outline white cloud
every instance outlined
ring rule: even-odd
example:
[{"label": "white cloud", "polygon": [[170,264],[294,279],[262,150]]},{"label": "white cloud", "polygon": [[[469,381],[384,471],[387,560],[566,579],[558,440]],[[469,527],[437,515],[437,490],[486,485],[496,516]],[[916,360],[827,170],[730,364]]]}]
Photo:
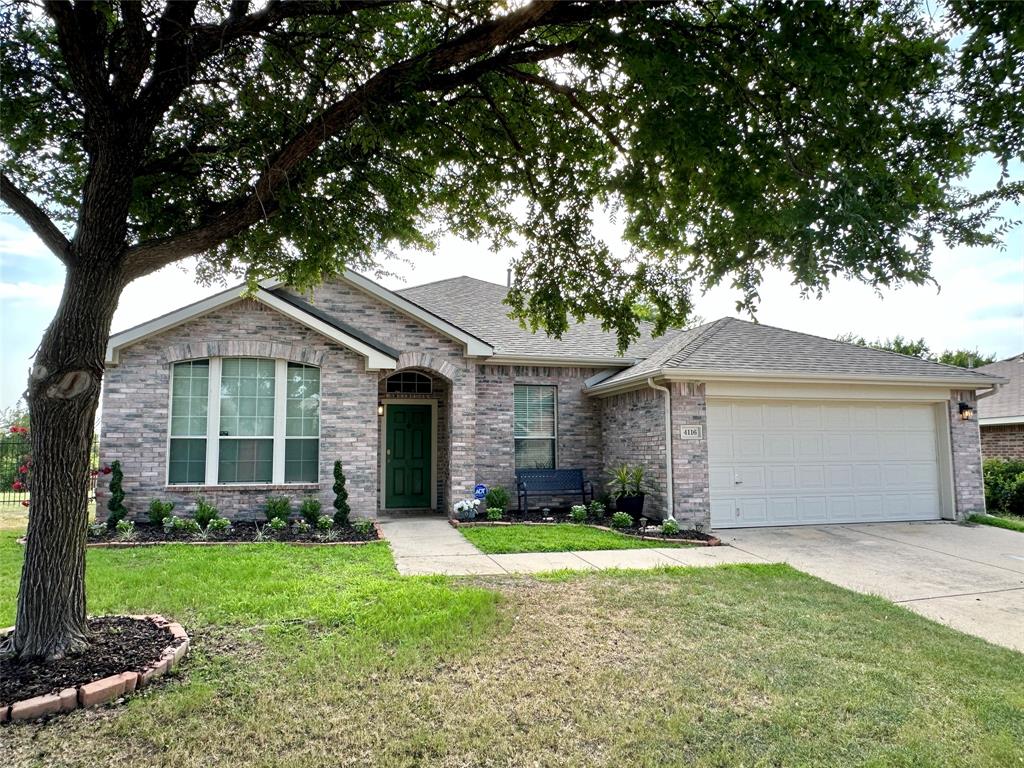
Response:
[{"label": "white cloud", "polygon": [[10,255],[35,259],[40,258],[53,258],[49,250],[35,234],[25,227],[16,225],[12,221],[0,219],[0,256]]},{"label": "white cloud", "polygon": [[63,288],[63,283],[39,284],[28,282],[0,282],[0,300],[11,303],[30,302],[37,307],[43,306],[56,308],[59,304]]}]

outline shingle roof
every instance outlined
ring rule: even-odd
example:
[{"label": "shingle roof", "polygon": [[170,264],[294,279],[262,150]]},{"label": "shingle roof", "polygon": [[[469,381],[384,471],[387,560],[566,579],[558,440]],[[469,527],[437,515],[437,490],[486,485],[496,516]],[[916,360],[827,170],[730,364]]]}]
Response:
[{"label": "shingle roof", "polygon": [[399,290],[396,293],[492,345],[496,356],[563,358],[609,364],[616,360],[628,365],[642,359],[678,333],[673,331],[658,339],[650,339],[649,325],[644,324],[644,336],[631,345],[624,356],[619,357],[615,335],[602,329],[599,322],[592,321],[571,325],[559,340],[542,332],[533,333],[508,316],[509,308],[502,303],[509,290],[504,286],[465,276],[461,276]]},{"label": "shingle roof", "polygon": [[607,379],[597,386],[604,388],[666,369],[745,374],[771,373],[777,375],[863,378],[868,379],[911,378],[968,384],[997,380],[980,372],[927,361],[917,358],[727,317],[684,332],[666,342],[646,360]]},{"label": "shingle roof", "polygon": [[295,295],[282,288],[275,288],[268,291],[273,295],[310,315],[382,352],[396,358],[400,355],[399,351],[379,340],[346,323]]},{"label": "shingle roof", "polygon": [[978,415],[980,419],[998,418],[1002,419],[1017,417],[1024,419],[1024,352],[1008,359],[979,367],[977,371],[1009,379],[995,394],[979,400],[977,406]]}]

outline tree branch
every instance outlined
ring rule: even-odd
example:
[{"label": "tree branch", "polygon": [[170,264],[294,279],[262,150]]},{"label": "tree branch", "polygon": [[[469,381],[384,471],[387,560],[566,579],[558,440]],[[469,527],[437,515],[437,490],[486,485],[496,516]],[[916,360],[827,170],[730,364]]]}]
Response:
[{"label": "tree branch", "polygon": [[[242,202],[213,220],[186,232],[139,244],[129,249],[126,264],[127,279],[134,279],[187,256],[209,251],[258,222],[276,213],[280,206],[274,192],[288,183],[296,169],[328,140],[349,128],[373,106],[399,103],[411,92],[446,90],[465,84],[472,79],[509,63],[536,60],[564,53],[562,46],[541,47],[533,60],[522,50],[508,56],[498,55],[466,68],[474,77],[447,72],[451,68],[468,63],[538,27],[556,23],[578,23],[609,18],[624,12],[629,3],[560,3],[553,0],[536,0],[504,16],[489,20],[430,50],[382,69],[348,94],[313,118],[267,162],[267,167]],[[260,13],[269,13],[276,5],[272,3]]]},{"label": "tree branch", "polygon": [[69,265],[71,260],[71,244],[43,210],[23,192],[4,174],[0,173],[0,200],[12,209],[65,265]]}]

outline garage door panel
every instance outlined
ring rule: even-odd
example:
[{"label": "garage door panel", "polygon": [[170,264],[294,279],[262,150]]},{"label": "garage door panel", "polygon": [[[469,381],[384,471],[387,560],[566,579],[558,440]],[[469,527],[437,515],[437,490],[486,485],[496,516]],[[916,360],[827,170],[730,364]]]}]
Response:
[{"label": "garage door panel", "polygon": [[798,502],[798,513],[799,521],[805,523],[820,523],[828,521],[829,517],[829,511],[828,498],[824,496],[809,496],[800,498]]},{"label": "garage door panel", "polygon": [[799,521],[798,506],[798,499],[795,497],[770,497],[766,500],[768,517],[771,521],[781,524],[794,523]]},{"label": "garage door panel", "polygon": [[934,409],[930,405],[912,404],[714,400],[708,403],[708,440],[712,525],[720,527],[920,519],[938,519],[940,511],[939,477]]}]

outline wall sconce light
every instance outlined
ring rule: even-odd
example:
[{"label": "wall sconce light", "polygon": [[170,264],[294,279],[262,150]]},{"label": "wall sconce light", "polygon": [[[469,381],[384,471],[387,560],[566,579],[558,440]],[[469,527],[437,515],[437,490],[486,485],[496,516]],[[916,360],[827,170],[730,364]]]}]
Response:
[{"label": "wall sconce light", "polygon": [[961,401],[958,405],[959,414],[961,419],[966,421],[971,419],[973,415],[973,409],[969,403]]},{"label": "wall sconce light", "polygon": [[380,417],[384,415],[384,406],[382,403],[378,403],[377,409],[377,413],[378,417]]}]

